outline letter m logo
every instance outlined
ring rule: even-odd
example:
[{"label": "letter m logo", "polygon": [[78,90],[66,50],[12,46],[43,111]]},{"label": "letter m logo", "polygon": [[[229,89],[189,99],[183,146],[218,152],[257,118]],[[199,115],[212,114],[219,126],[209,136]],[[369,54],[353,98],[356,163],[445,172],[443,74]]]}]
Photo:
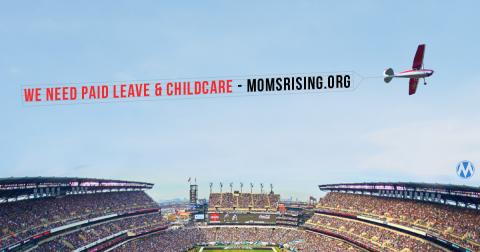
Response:
[{"label": "letter m logo", "polygon": [[456,168],[457,175],[462,178],[466,179],[472,177],[475,171],[475,169],[472,163],[469,161],[464,160],[464,161],[459,162]]}]

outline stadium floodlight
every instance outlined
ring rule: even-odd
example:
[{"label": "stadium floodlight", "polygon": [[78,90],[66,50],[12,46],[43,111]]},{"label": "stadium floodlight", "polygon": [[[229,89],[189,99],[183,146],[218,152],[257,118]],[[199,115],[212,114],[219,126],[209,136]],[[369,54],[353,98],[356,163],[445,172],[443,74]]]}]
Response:
[{"label": "stadium floodlight", "polygon": [[233,193],[233,182],[230,182],[229,187],[230,185],[231,193]]},{"label": "stadium floodlight", "polygon": [[273,195],[273,185],[274,184],[270,183],[271,192]]},{"label": "stadium floodlight", "polygon": [[243,182],[240,182],[240,192],[243,193]]},{"label": "stadium floodlight", "polygon": [[250,185],[251,191],[251,195],[253,193],[253,189],[254,185],[251,181]]},{"label": "stadium floodlight", "polygon": [[222,181],[221,183],[220,181],[220,193],[222,193],[223,185]]},{"label": "stadium floodlight", "polygon": [[264,187],[263,183],[260,183],[261,191],[262,195],[263,193],[263,187]]},{"label": "stadium floodlight", "polygon": [[212,192],[213,183],[211,182],[209,183],[210,189],[210,195]]}]

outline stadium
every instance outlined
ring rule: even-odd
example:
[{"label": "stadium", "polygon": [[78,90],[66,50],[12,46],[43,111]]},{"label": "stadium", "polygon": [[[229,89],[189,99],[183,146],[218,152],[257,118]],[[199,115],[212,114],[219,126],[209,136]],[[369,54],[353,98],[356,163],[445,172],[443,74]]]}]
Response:
[{"label": "stadium", "polygon": [[190,201],[185,208],[168,214],[146,193],[154,187],[153,183],[90,178],[21,177],[0,179],[0,251],[115,251],[186,251],[191,252],[210,251],[394,251],[480,251],[480,189],[476,187],[419,183],[367,183],[319,185],[319,190],[326,192],[325,196],[318,199],[311,197],[309,202],[295,202],[282,200],[281,195],[275,193],[272,185],[269,192],[254,192],[252,186],[250,192],[236,191],[231,187],[229,192],[210,192],[208,202],[197,199],[199,187],[195,184],[190,184]]}]

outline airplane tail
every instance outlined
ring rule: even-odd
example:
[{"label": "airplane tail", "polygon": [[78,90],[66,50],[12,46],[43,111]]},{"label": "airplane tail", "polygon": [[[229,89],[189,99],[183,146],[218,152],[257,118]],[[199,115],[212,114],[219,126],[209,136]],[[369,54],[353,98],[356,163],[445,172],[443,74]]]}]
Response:
[{"label": "airplane tail", "polygon": [[384,79],[385,83],[389,83],[392,79],[394,76],[394,70],[391,68],[389,68],[384,71]]}]

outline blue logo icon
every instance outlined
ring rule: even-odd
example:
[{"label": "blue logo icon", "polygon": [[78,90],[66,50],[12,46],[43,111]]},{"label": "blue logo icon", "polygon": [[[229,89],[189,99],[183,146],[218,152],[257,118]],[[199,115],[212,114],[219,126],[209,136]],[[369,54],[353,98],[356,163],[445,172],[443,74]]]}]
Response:
[{"label": "blue logo icon", "polygon": [[456,172],[458,176],[464,179],[467,179],[473,176],[475,171],[475,167],[474,166],[470,161],[466,160],[465,160],[458,163],[456,168]]}]

